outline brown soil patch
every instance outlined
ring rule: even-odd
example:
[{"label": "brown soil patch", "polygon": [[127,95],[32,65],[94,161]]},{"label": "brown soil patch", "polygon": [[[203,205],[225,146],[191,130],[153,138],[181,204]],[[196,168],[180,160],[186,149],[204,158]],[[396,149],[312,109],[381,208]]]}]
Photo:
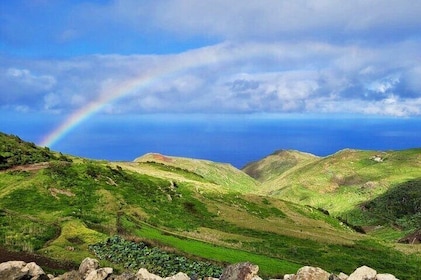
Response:
[{"label": "brown soil patch", "polygon": [[2,170],[3,172],[14,171],[36,171],[50,167],[48,162],[43,162],[41,163],[37,163],[24,165],[14,166],[14,167],[3,170]]},{"label": "brown soil patch", "polygon": [[414,244],[420,244],[421,242],[421,229],[420,229],[415,232],[406,236],[398,241],[399,243]]},{"label": "brown soil patch", "polygon": [[159,154],[153,154],[153,157],[155,160],[167,162],[171,162],[172,160],[172,159],[163,155]]},{"label": "brown soil patch", "polygon": [[45,270],[47,271],[56,270],[70,271],[71,270],[78,269],[78,265],[68,262],[63,261],[59,261],[43,256],[26,252],[20,252],[10,251],[4,248],[0,247],[0,263],[10,261],[23,261],[27,263],[34,262]]}]

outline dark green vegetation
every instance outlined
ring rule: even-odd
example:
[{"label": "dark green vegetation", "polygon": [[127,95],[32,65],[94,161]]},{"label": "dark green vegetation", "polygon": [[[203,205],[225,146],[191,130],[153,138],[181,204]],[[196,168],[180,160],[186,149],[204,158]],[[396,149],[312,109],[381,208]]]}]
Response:
[{"label": "dark green vegetation", "polygon": [[133,269],[141,267],[145,268],[150,272],[166,277],[173,275],[181,271],[195,278],[199,277],[202,278],[208,276],[218,278],[222,272],[222,266],[215,265],[209,262],[201,261],[197,261],[172,253],[167,252],[162,250],[157,247],[151,247],[143,242],[136,243],[132,241],[127,241],[118,236],[113,236],[102,242],[89,246],[89,249],[93,251],[100,259],[106,259],[116,263],[123,263],[126,269]]},{"label": "dark green vegetation", "polygon": [[[17,136],[11,135],[10,136],[0,132],[0,170],[8,169],[14,166],[30,164],[37,163],[47,162],[53,159],[59,158],[47,148],[42,149],[36,146],[34,143],[26,142],[21,139]],[[60,160],[67,160],[67,158],[60,154]]]},{"label": "dark green vegetation", "polygon": [[[138,269],[140,265],[157,268],[156,274],[164,274],[179,270],[200,274],[205,273],[200,267],[219,268],[229,263],[248,261],[258,264],[262,275],[274,277],[287,273],[293,273],[303,265],[319,266],[329,271],[349,273],[359,266],[368,265],[382,272],[389,272],[402,279],[416,279],[421,273],[419,266],[421,259],[417,245],[395,245],[396,240],[420,228],[420,150],[396,151],[384,153],[345,150],[324,159],[293,151],[280,151],[261,161],[248,166],[259,178],[259,182],[232,166],[207,161],[148,154],[132,162],[117,162],[95,161],[61,155],[22,141],[16,137],[0,134],[2,160],[8,164],[0,173],[0,244],[8,249],[28,251],[78,263],[87,256],[114,255],[103,261],[122,270],[126,268]],[[146,256],[138,253],[141,249],[150,250],[161,264],[146,262]],[[336,218],[365,229],[369,234],[359,234]],[[25,160],[5,160],[4,155],[24,154]],[[161,263],[173,264],[164,268]],[[202,265],[209,262],[213,265]]]},{"label": "dark green vegetation", "polygon": [[360,215],[360,224],[365,225],[370,224],[385,225],[398,228],[405,231],[417,229],[421,229],[421,178],[417,178],[409,181],[398,184],[387,191],[383,194],[373,199],[362,204],[361,207],[363,211],[355,210],[349,213],[348,216],[356,215]]}]

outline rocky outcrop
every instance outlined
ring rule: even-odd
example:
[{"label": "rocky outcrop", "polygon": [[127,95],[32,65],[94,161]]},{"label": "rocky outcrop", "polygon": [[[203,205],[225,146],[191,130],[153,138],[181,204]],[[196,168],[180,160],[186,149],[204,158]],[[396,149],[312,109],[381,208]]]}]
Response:
[{"label": "rocky outcrop", "polygon": [[[172,276],[164,278],[158,275],[153,274],[144,268],[139,269],[136,273],[125,272],[119,275],[115,275],[113,269],[109,267],[101,268],[97,259],[87,258],[81,262],[78,270],[71,271],[58,276],[47,275],[40,266],[33,262],[28,263],[21,261],[9,261],[0,264],[0,279],[3,280],[191,280],[187,274],[180,272]],[[327,271],[317,267],[306,266],[301,268],[294,274],[287,274],[281,279],[288,280],[400,280],[391,274],[377,273],[377,271],[369,267],[365,266],[359,267],[352,273],[349,276],[343,273],[337,275],[328,273]],[[221,280],[262,280],[258,275],[259,267],[249,262],[244,262],[227,266],[223,271],[219,279]],[[205,277],[204,280],[218,280],[218,279]]]},{"label": "rocky outcrop", "polygon": [[37,265],[33,262],[29,263],[26,263],[22,261],[8,261],[10,262],[0,263],[0,279],[21,280],[19,279],[42,280],[48,280],[51,278],[45,274],[42,268]]}]

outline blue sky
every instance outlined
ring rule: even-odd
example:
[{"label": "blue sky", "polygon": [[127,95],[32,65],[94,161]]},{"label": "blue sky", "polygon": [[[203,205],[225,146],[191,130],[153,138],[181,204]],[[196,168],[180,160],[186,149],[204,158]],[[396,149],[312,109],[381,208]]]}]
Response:
[{"label": "blue sky", "polygon": [[[175,0],[143,1],[133,0],[81,1],[17,0],[0,2],[0,130],[19,135],[26,140],[39,143],[77,112],[89,111],[84,119],[79,120],[51,145],[52,149],[90,157],[129,160],[149,151],[231,162],[237,166],[266,155],[276,149],[289,148],[325,155],[341,148],[399,149],[418,146],[421,109],[421,1],[370,0],[362,1],[297,0],[237,1]],[[102,103],[99,107],[86,111],[87,105]],[[282,135],[278,130],[291,132]]]}]

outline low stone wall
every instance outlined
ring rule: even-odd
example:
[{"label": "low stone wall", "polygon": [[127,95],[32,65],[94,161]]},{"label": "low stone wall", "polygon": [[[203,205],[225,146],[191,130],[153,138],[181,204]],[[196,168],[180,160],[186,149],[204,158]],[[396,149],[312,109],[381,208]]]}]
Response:
[{"label": "low stone wall", "polygon": [[[118,275],[114,274],[113,268],[108,267],[100,268],[98,260],[90,258],[86,258],[81,263],[78,270],[73,270],[58,276],[51,275],[47,275],[40,266],[33,262],[27,263],[23,261],[9,261],[0,264],[0,279],[3,280],[95,280],[191,280],[187,274],[180,272],[170,277],[163,278],[158,275],[150,273],[144,268],[139,269],[136,273],[125,273]],[[343,273],[337,275],[329,273],[320,268],[314,267],[306,266],[299,269],[296,274],[284,275],[283,279],[288,280],[397,280],[396,277],[390,274],[380,274],[370,267],[364,266],[358,268],[349,276]],[[218,280],[262,280],[258,275],[259,266],[247,262],[230,265],[225,268]],[[213,278],[206,278],[202,280],[217,280]]]}]

